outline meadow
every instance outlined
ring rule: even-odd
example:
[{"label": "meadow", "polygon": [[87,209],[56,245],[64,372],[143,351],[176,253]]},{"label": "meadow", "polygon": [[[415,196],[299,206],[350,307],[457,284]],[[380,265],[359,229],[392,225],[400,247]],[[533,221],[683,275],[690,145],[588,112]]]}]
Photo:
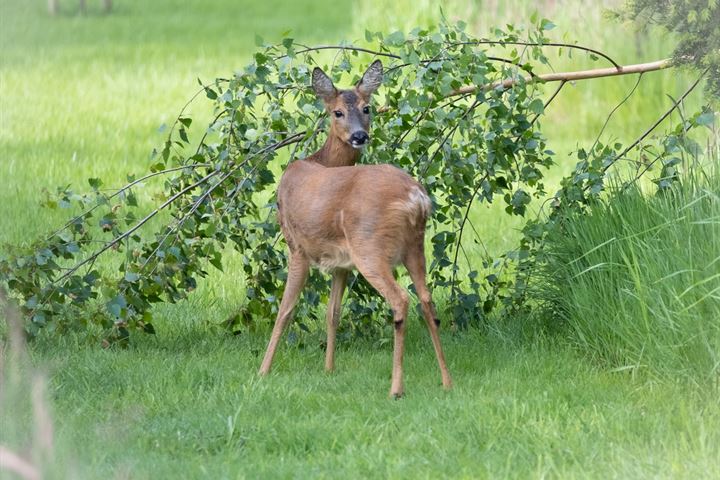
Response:
[{"label": "meadow", "polygon": [[[483,328],[441,334],[456,388],[442,392],[431,346],[421,322],[411,319],[406,350],[406,397],[399,401],[388,400],[392,342],[389,337],[357,339],[340,343],[335,374],[325,375],[320,333],[308,334],[303,342],[282,343],[272,375],[262,380],[256,375],[271,323],[233,337],[217,326],[243,302],[242,279],[232,272],[239,262],[230,258],[225,273],[213,272],[188,301],[158,308],[155,336],[135,335],[130,349],[103,349],[81,335],[42,336],[29,346],[27,360],[13,363],[3,348],[4,389],[0,393],[0,444],[23,450],[33,430],[28,377],[39,370],[47,380],[47,401],[55,433],[53,456],[42,460],[47,478],[356,478],[379,477],[418,478],[716,478],[720,477],[720,335],[717,324],[718,191],[717,170],[710,180],[697,179],[679,196],[649,203],[641,190],[573,225],[574,237],[554,239],[553,284],[537,293],[553,310],[537,316],[498,319]],[[43,190],[69,184],[83,191],[89,177],[101,177],[107,186],[122,185],[127,174],[147,171],[150,151],[165,139],[161,126],[172,121],[202,79],[207,80],[241,69],[253,53],[256,34],[274,42],[287,33],[306,44],[362,41],[364,29],[387,30],[435,23],[441,11],[435,2],[265,1],[116,1],[113,13],[104,16],[92,0],[84,17],[67,1],[56,18],[47,16],[45,2],[1,0],[0,13],[0,245],[27,243],[63,220],[67,212],[42,209]],[[524,23],[534,8],[556,23],[557,36],[599,48],[625,64],[666,58],[672,49],[672,37],[605,20],[597,2],[480,2],[444,1],[443,12],[449,19],[463,18],[476,33],[507,22]],[[592,144],[611,110],[633,86],[636,78],[612,78],[570,85],[552,106],[542,124],[559,162],[548,174],[551,188],[574,166],[571,150]],[[655,120],[694,77],[690,72],[668,70],[646,74],[636,95],[613,116],[602,138],[630,142]],[[495,253],[511,249],[518,236],[518,221],[480,204],[474,214],[487,231],[487,246]],[[579,55],[554,59],[555,70],[590,68],[598,63]],[[209,106],[200,102],[190,107],[198,122],[209,115]],[[703,102],[699,93],[686,103],[689,112]]]}]

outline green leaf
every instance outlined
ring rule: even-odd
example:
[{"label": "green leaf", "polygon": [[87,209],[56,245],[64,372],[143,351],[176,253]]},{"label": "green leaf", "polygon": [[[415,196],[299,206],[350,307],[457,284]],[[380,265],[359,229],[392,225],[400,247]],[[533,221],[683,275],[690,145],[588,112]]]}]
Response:
[{"label": "green leaf", "polygon": [[543,18],[541,21],[540,28],[542,30],[550,30],[556,27],[556,25],[551,21],[547,19]]},{"label": "green leaf", "polygon": [[395,31],[389,35],[385,38],[384,43],[389,46],[399,46],[403,44],[405,40],[404,34],[400,31]]},{"label": "green leaf", "polygon": [[106,305],[108,310],[114,317],[118,318],[122,317],[123,310],[127,307],[127,303],[124,295],[117,295],[111,300]]},{"label": "green leaf", "polygon": [[207,98],[214,100],[218,98],[218,95],[216,91],[209,87],[206,87],[204,88]]},{"label": "green leaf", "polygon": [[126,198],[126,201],[127,205],[134,207],[138,207],[137,199],[136,195],[131,191],[128,191]]},{"label": "green leaf", "polygon": [[714,112],[705,112],[697,117],[695,120],[695,124],[702,126],[708,126],[712,124],[714,120],[715,115]]},{"label": "green leaf", "polygon": [[528,110],[538,115],[542,114],[544,111],[544,103],[541,99],[537,98],[532,100],[532,101],[528,106]]},{"label": "green leaf", "polygon": [[127,281],[131,283],[137,282],[140,278],[140,275],[137,273],[129,271],[125,273],[124,278]]},{"label": "green leaf", "polygon": [[247,129],[244,135],[247,139],[251,141],[255,141],[258,137],[258,131],[255,129]]},{"label": "green leaf", "polygon": [[222,256],[220,252],[215,252],[213,256],[209,260],[212,265],[216,267],[219,271],[223,271],[222,260]]}]

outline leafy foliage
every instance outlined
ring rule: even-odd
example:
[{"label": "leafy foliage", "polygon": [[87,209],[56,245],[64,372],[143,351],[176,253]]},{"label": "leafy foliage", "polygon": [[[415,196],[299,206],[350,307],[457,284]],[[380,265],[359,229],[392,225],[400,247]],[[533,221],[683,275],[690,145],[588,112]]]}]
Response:
[{"label": "leafy foliage", "polygon": [[[532,196],[544,193],[541,170],[552,162],[535,121],[544,108],[538,89],[521,81],[511,89],[481,88],[474,95],[450,96],[455,90],[467,84],[484,85],[533,69],[528,61],[547,62],[539,47],[505,47],[508,58],[492,57],[463,31],[464,25],[442,25],[435,31],[396,32],[387,36],[368,32],[365,39],[378,49],[374,51],[348,46],[309,48],[287,39],[274,46],[257,39],[259,49],[250,65],[230,79],[219,79],[201,90],[215,105],[217,115],[195,149],[190,148],[191,119],[181,113],[163,147],[156,154],[151,174],[131,182],[119,192],[103,193],[100,179],[89,180],[93,192],[82,196],[64,188],[47,205],[79,204],[87,210],[54,234],[24,251],[17,252],[2,263],[3,276],[12,290],[22,295],[31,333],[50,322],[54,328],[90,322],[116,328],[121,338],[127,338],[129,326],[152,331],[150,308],[154,302],[182,300],[206,273],[207,262],[221,270],[223,246],[231,244],[243,255],[247,302],[233,322],[243,324],[272,318],[283,287],[285,258],[274,216],[275,165],[280,148],[291,147],[290,158],[302,157],[318,148],[325,119],[320,104],[309,89],[309,73],[326,49],[335,55],[329,71],[338,85],[349,79],[359,60],[370,55],[386,59],[384,103],[373,122],[372,140],[365,161],[398,164],[420,179],[437,201],[433,222],[431,279],[436,288],[449,288],[455,301],[454,316],[461,324],[480,318],[491,303],[479,299],[503,297],[504,282],[481,283],[471,265],[469,275],[459,275],[458,254],[470,204],[476,199],[504,199],[508,214],[523,215]],[[163,202],[146,216],[140,218],[135,190],[139,183],[164,174]],[[362,325],[378,311],[375,295],[364,281],[353,282],[349,309]],[[315,274],[300,306],[306,318],[315,316],[325,281]],[[98,255],[112,248],[122,258],[119,277],[93,268]],[[142,236],[139,228],[162,210],[169,210],[172,220],[151,236]],[[496,42],[519,41],[521,32],[497,30]],[[542,44],[544,20],[527,40]],[[102,246],[90,255],[85,252],[100,241]]]}]

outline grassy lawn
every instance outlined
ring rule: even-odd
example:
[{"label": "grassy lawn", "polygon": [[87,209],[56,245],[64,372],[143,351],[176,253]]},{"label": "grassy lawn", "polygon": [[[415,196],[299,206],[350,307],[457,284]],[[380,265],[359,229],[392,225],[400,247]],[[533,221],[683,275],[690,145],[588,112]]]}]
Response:
[{"label": "grassy lawn", "polygon": [[[442,334],[455,389],[444,393],[424,325],[411,318],[406,353],[406,398],[388,401],[392,343],[388,337],[341,343],[335,375],[324,374],[321,332],[304,335],[302,343],[282,343],[272,376],[261,380],[255,375],[269,334],[269,323],[234,337],[214,327],[242,302],[242,279],[232,273],[238,258],[228,260],[225,275],[214,271],[187,303],[158,308],[155,336],[135,336],[130,350],[104,350],[78,336],[40,339],[29,348],[30,362],[6,366],[11,388],[0,392],[0,444],[24,449],[32,423],[26,381],[32,364],[48,376],[48,401],[56,433],[54,460],[45,463],[50,478],[242,478],[275,477],[526,478],[716,478],[720,477],[720,410],[717,378],[699,386],[682,377],[657,377],[631,369],[613,369],[560,335],[534,334],[532,322],[523,318],[500,319],[485,330]],[[87,177],[101,177],[109,187],[122,184],[126,174],[147,171],[149,152],[164,139],[158,128],[171,120],[197,87],[196,78],[208,80],[240,68],[250,59],[256,33],[275,42],[286,32],[308,44],[362,39],[364,31],[429,21],[438,14],[428,1],[387,6],[373,0],[362,7],[351,1],[152,1],[116,1],[112,15],[101,15],[92,0],[87,17],[78,16],[68,1],[59,17],[48,18],[43,1],[0,0],[0,244],[26,242],[59,223],[67,213],[41,210],[42,189],[68,184],[85,191]],[[624,77],[568,86],[543,122],[560,164],[548,175],[555,182],[576,163],[566,153],[593,141],[608,114],[635,82]],[[652,42],[620,25],[589,26],[600,19],[600,9],[585,1],[546,14],[573,38],[607,51],[624,63],[654,60],[668,54],[671,38]],[[637,97],[615,115],[605,137],[630,142],[669,105],[663,91],[677,96],[691,76],[671,71],[648,74]],[[517,8],[488,7],[486,16],[459,0],[444,7],[449,18],[465,18],[474,29],[521,20],[532,7],[515,1]],[[511,248],[517,222],[481,205],[473,215],[487,230],[487,244],[493,253]],[[191,113],[201,119],[208,114],[199,103]],[[572,68],[574,60],[558,60],[557,69]],[[576,58],[582,68],[595,66],[584,58]]]},{"label": "grassy lawn", "polygon": [[322,373],[324,353],[316,342],[305,348],[281,348],[272,376],[260,380],[255,374],[266,341],[263,336],[226,337],[181,318],[172,330],[155,338],[141,337],[129,351],[105,351],[69,343],[47,346],[34,354],[36,362],[50,366],[51,402],[58,433],[61,478],[71,471],[79,477],[162,478],[368,478],[436,478],[446,476],[472,478],[526,478],[530,477],[711,478],[720,474],[720,415],[715,396],[674,384],[635,380],[626,372],[606,372],[567,348],[551,341],[512,342],[503,337],[472,332],[443,338],[456,388],[444,393],[430,342],[420,322],[411,321],[406,352],[406,397],[399,401],[389,401],[390,347],[361,341],[340,348],[335,375]]}]

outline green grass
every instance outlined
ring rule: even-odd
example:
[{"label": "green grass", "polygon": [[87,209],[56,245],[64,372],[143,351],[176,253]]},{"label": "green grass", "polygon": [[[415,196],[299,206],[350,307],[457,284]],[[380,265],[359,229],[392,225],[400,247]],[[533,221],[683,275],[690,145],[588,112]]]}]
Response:
[{"label": "green grass", "polygon": [[[213,326],[242,304],[243,290],[237,256],[229,256],[225,275],[214,271],[187,302],[157,309],[156,336],[135,336],[130,350],[103,350],[80,335],[41,339],[30,347],[31,364],[11,362],[6,349],[0,355],[10,388],[0,391],[0,444],[25,449],[32,426],[28,379],[35,368],[48,374],[48,402],[55,428],[55,458],[44,464],[49,476],[59,478],[126,478],[395,477],[717,478],[720,474],[720,417],[716,386],[694,385],[682,374],[647,375],[643,369],[615,371],[587,349],[596,347],[554,335],[528,334],[522,318],[503,319],[482,332],[442,333],[456,388],[443,393],[428,336],[416,318],[411,320],[406,360],[406,398],[397,402],[388,400],[391,353],[387,337],[341,343],[336,374],[323,374],[321,334],[301,335],[302,346],[282,343],[273,375],[261,381],[255,374],[269,334],[268,325],[233,338]],[[81,18],[66,1],[62,16],[48,18],[44,2],[0,1],[0,243],[26,243],[60,222],[66,214],[39,209],[42,189],[67,184],[84,191],[87,177],[101,177],[109,187],[123,183],[126,174],[147,171],[149,152],[163,140],[157,127],[172,120],[197,87],[196,77],[207,80],[241,68],[252,54],[255,34],[277,41],[286,30],[307,44],[363,39],[363,31],[430,22],[439,14],[430,2],[287,2],[134,0],[118,1],[111,16],[93,10]],[[450,19],[464,18],[476,33],[508,21],[520,23],[537,7],[573,39],[605,50],[624,64],[657,59],[668,54],[672,39],[639,35],[624,26],[603,22],[595,1],[565,7],[556,2],[486,2],[474,6],[465,0],[445,1],[444,11]],[[557,168],[548,173],[552,184],[575,164],[566,154],[577,145],[590,145],[608,113],[633,85],[631,77],[568,85],[543,121],[553,149],[559,152]],[[690,77],[668,70],[646,75],[639,95],[618,111],[605,136],[630,142],[669,105],[664,92],[677,96]],[[479,206],[473,216],[492,254],[512,248],[518,223],[492,207]],[[580,55],[571,60],[557,59],[556,69],[598,66]],[[200,101],[190,112],[202,120],[209,108]],[[597,305],[591,293],[574,301]]]},{"label": "green grass", "polygon": [[[272,376],[260,380],[255,373],[265,342],[261,336],[227,337],[187,321],[157,338],[141,337],[129,351],[105,351],[60,340],[35,353],[35,362],[50,366],[51,396],[60,453],[77,477],[94,478],[117,475],[133,478],[359,478],[436,478],[440,477],[493,478],[553,477],[558,478],[712,478],[720,474],[720,413],[711,392],[687,391],[682,384],[633,381],[626,372],[614,373],[595,367],[570,349],[549,340],[523,344],[476,332],[443,337],[456,388],[444,393],[430,342],[419,321],[410,324],[406,361],[406,397],[400,401],[389,400],[390,347],[360,341],[340,348],[336,374],[323,374],[323,350],[315,343],[303,348],[281,348]],[[67,476],[62,469],[55,476]]]},{"label": "green grass", "polygon": [[716,383],[720,377],[720,232],[720,175],[714,165],[710,173],[699,171],[682,179],[683,183],[673,191],[648,198],[637,186],[613,193],[590,213],[565,222],[563,229],[552,234],[546,246],[550,260],[544,272],[547,281],[541,282],[539,297],[547,299],[549,308],[558,313],[559,320],[567,322],[573,340],[581,350],[591,352],[615,368],[644,369],[667,376],[689,376],[702,383]]}]

